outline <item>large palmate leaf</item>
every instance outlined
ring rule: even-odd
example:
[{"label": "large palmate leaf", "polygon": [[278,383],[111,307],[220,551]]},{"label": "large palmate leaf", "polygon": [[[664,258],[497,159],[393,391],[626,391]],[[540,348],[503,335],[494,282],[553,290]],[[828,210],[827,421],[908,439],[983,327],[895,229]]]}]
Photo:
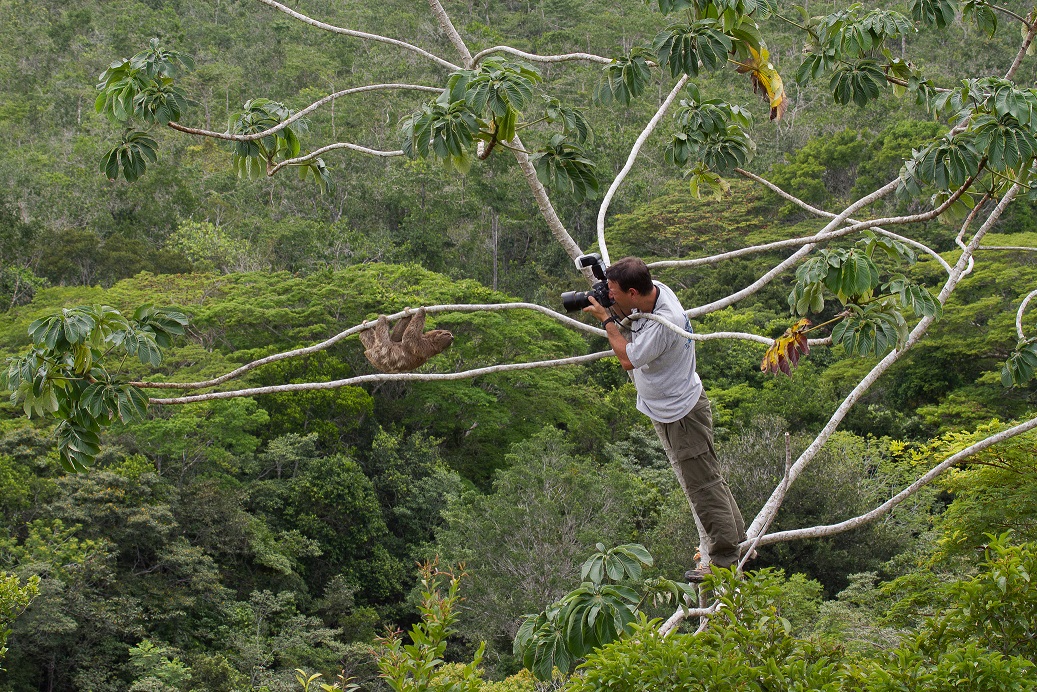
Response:
[{"label": "large palmate leaf", "polygon": [[128,182],[133,182],[142,176],[146,171],[149,163],[157,162],[157,142],[144,131],[127,131],[124,136],[122,142],[107,152],[102,158],[100,164],[100,171],[110,180],[115,180],[121,175]]},{"label": "large palmate leaf", "polygon": [[832,343],[842,345],[849,355],[858,356],[878,356],[906,340],[908,333],[908,328],[904,317],[884,300],[864,306],[848,305],[848,315],[832,329]]},{"label": "large palmate leaf", "polygon": [[997,31],[997,15],[990,5],[986,0],[963,0],[962,5],[962,20],[974,19],[980,30],[985,32],[988,36],[992,37]]},{"label": "large palmate leaf", "polygon": [[725,65],[728,52],[732,49],[732,40],[722,32],[722,28],[715,19],[703,19],[687,24],[673,24],[656,36],[652,46],[660,67],[669,67],[671,76],[676,77],[682,74],[696,77],[699,73],[699,62],[708,70],[714,70]]},{"label": "large palmate leaf", "polygon": [[425,158],[432,155],[454,170],[464,173],[471,167],[471,149],[480,131],[482,122],[463,99],[446,104],[438,100],[424,105],[420,111],[404,118],[401,122],[400,130],[403,137],[402,148],[405,154],[413,158]]},{"label": "large palmate leaf", "polygon": [[909,310],[918,317],[933,317],[939,319],[943,313],[943,306],[926,287],[909,281],[904,275],[893,275],[888,283],[884,284],[882,288],[897,298],[900,305],[905,309]]},{"label": "large palmate leaf", "polygon": [[[233,167],[240,177],[257,177],[266,175],[269,168],[279,161],[298,157],[301,151],[301,144],[297,134],[305,129],[305,124],[297,119],[290,126],[286,126],[276,132],[257,139],[234,142]],[[287,120],[294,114],[285,104],[262,98],[248,100],[243,106],[243,111],[232,124],[231,133],[242,135],[257,135],[273,128]]]},{"label": "large palmate leaf", "polygon": [[561,191],[571,193],[578,202],[595,198],[599,190],[599,184],[594,173],[595,164],[584,156],[583,150],[577,145],[567,142],[563,135],[555,134],[544,149],[531,155],[530,160],[533,164],[540,182],[546,186]]},{"label": "large palmate leaf", "polygon": [[830,82],[830,87],[837,103],[844,105],[852,102],[859,106],[865,106],[868,101],[878,98],[887,83],[885,75],[882,69],[876,61],[871,59],[862,59],[849,63],[841,64],[835,71]]},{"label": "large palmate leaf", "polygon": [[1031,161],[1037,153],[1037,142],[1027,128],[1022,127],[1017,119],[1012,115],[1005,114],[998,118],[991,115],[984,115],[977,117],[973,124],[976,146],[980,151],[985,153],[989,167],[997,171],[1016,170]]},{"label": "large palmate leaf", "polygon": [[642,570],[641,565],[649,566],[653,565],[653,559],[649,552],[641,544],[625,544],[607,550],[603,544],[599,543],[595,545],[598,552],[585,561],[581,569],[581,580],[601,584],[606,576],[613,581],[621,581],[628,578],[636,580],[641,578]]},{"label": "large palmate leaf", "polygon": [[651,79],[651,71],[648,65],[648,59],[651,55],[645,48],[635,47],[629,55],[615,59],[603,68],[603,74],[594,94],[594,101],[605,105],[615,102],[626,106],[644,92]]},{"label": "large palmate leaf", "polygon": [[1001,382],[1006,388],[1024,384],[1031,380],[1037,370],[1037,339],[1025,339],[1018,342],[1014,352],[1007,360],[1001,371]]},{"label": "large palmate leaf", "polygon": [[548,99],[546,114],[548,122],[562,124],[562,134],[581,144],[587,141],[591,131],[589,123],[580,109],[564,106],[556,99]]},{"label": "large palmate leaf", "polygon": [[953,22],[956,12],[955,4],[950,0],[912,0],[911,5],[911,14],[913,19],[927,25],[935,25],[939,28],[944,28]]}]

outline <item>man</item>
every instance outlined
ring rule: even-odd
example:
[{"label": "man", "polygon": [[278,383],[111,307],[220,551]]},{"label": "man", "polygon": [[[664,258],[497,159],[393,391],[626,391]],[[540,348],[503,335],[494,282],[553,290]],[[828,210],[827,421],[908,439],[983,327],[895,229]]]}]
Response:
[{"label": "man", "polygon": [[[728,485],[722,476],[714,448],[710,405],[695,369],[696,361],[694,342],[649,319],[634,320],[628,330],[621,330],[618,321],[637,312],[654,314],[690,332],[691,326],[678,299],[669,287],[652,279],[647,264],[635,257],[626,257],[608,268],[606,275],[613,306],[608,310],[590,296],[591,305],[583,309],[603,323],[611,346],[624,369],[631,372],[637,392],[637,409],[653,420],[657,433],[671,451],[671,464],[684,491],[704,527],[706,547],[712,563],[726,568],[737,562],[739,557],[738,545],[745,537],[744,521]],[[685,577],[689,582],[700,583],[710,569],[704,565],[687,571]]]}]

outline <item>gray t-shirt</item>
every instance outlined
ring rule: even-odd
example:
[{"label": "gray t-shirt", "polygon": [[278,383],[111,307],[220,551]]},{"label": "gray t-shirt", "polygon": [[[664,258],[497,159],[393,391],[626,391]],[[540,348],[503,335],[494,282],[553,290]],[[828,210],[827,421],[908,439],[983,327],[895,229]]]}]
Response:
[{"label": "gray t-shirt", "polygon": [[[634,368],[632,372],[637,394],[637,409],[655,421],[669,423],[681,419],[695,406],[703,389],[701,381],[695,370],[696,361],[694,340],[679,335],[653,320],[640,319],[633,322],[626,354]],[[658,295],[653,313],[691,333],[691,326],[676,296],[668,286],[656,281]]]}]

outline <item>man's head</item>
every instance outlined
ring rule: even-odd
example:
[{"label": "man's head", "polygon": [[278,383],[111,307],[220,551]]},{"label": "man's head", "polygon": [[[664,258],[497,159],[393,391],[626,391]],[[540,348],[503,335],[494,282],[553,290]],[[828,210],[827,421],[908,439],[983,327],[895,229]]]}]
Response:
[{"label": "man's head", "polygon": [[606,271],[606,275],[612,298],[624,311],[634,307],[643,309],[642,303],[653,295],[654,287],[649,269],[642,259],[635,257],[626,257],[612,264]]}]

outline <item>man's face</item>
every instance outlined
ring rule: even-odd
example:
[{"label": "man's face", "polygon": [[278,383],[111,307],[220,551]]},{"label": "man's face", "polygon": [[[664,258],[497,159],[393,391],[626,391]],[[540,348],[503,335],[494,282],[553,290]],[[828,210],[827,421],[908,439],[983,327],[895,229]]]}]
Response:
[{"label": "man's face", "polygon": [[639,296],[638,292],[634,289],[623,290],[615,280],[608,280],[607,284],[610,290],[610,297],[617,306],[626,312],[628,312],[636,306],[635,302]]}]

